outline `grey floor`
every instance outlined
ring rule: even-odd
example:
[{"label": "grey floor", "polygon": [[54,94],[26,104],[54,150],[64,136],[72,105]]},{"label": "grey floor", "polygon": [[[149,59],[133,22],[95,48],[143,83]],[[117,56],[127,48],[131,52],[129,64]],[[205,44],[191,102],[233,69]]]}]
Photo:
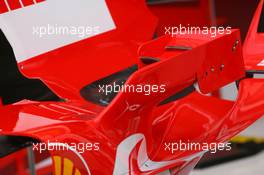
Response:
[{"label": "grey floor", "polygon": [[[242,159],[228,163],[219,165],[220,166],[213,166],[213,167],[201,170],[196,170],[190,175],[242,175],[264,175],[264,152],[262,152],[254,156],[247,158]],[[264,138],[264,117],[263,117],[248,129],[241,133],[242,136],[259,137],[260,137]]]},{"label": "grey floor", "polygon": [[196,170],[190,175],[263,175],[264,173],[264,152],[261,153],[256,156],[232,162],[233,163],[228,163],[218,166],[202,170]]}]

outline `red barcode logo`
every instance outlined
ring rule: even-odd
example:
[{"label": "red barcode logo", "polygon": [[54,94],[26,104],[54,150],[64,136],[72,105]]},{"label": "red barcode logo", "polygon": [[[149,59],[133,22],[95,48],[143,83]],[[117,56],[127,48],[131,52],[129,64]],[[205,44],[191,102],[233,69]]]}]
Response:
[{"label": "red barcode logo", "polygon": [[4,13],[18,9],[28,6],[33,5],[44,1],[46,0],[0,0],[0,14]]}]

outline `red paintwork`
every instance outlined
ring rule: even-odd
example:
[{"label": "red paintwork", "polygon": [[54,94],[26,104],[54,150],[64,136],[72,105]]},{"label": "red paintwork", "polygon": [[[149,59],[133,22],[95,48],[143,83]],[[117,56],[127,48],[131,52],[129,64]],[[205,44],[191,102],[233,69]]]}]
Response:
[{"label": "red paintwork", "polygon": [[183,2],[184,1],[168,3],[155,4],[149,5],[150,10],[154,13],[153,14],[159,18],[159,21],[158,26],[156,31],[159,36],[163,36],[165,32],[165,27],[168,27],[179,26],[180,23],[184,26],[208,26],[215,25],[216,19],[215,12],[213,7],[214,5],[212,1],[210,0],[191,0],[193,1],[189,1]]},{"label": "red paintwork", "polygon": [[[116,25],[118,26],[116,30],[102,34],[98,36],[75,43],[47,53],[34,58],[20,64],[21,72],[25,74],[27,77],[38,78],[42,80],[61,97],[65,99],[70,99],[83,100],[80,96],[79,90],[88,84],[96,80],[133,65],[137,59],[137,51],[140,44],[149,40],[153,37],[154,32],[157,20],[148,10],[144,0],[128,1],[120,1],[122,0],[111,1],[107,0],[108,7]],[[131,22],[134,25],[131,27]],[[122,15],[124,14],[131,14],[129,15]]]},{"label": "red paintwork", "polygon": [[[21,3],[20,5],[20,1],[23,3],[23,6],[27,6],[35,4],[34,3],[34,1],[32,0],[10,0],[6,0],[6,3],[5,0],[1,0],[0,3],[1,3],[0,10],[0,14],[5,13],[9,11],[7,5],[7,3],[11,11],[14,10],[22,8]],[[45,1],[46,0],[36,0],[36,4],[37,3]]]},{"label": "red paintwork", "polygon": [[[0,169],[1,175],[30,175],[30,173],[28,169],[29,167],[27,155],[27,151],[26,149],[22,149],[22,150],[16,152],[3,158],[0,158]],[[50,175],[52,166],[51,164],[48,166],[39,166],[38,164],[42,163],[40,162],[45,160],[50,157],[48,153],[43,153],[41,154],[37,151],[34,152],[36,160],[35,162],[36,164],[37,174],[40,175]]]},{"label": "red paintwork", "polygon": [[[197,42],[186,42],[186,44],[197,45],[192,51],[180,52],[161,52],[161,62],[142,68],[132,76],[128,82],[130,84],[144,84],[147,82],[157,84],[168,84],[167,91],[163,96],[158,96],[154,95],[146,96],[139,94],[120,93],[116,99],[107,108],[100,112],[89,106],[90,104],[69,102],[25,103],[3,107],[1,113],[9,117],[9,120],[4,124],[0,125],[3,134],[23,135],[41,139],[43,142],[52,141],[59,141],[64,143],[79,142],[83,140],[100,143],[100,152],[88,152],[83,155],[87,162],[93,174],[108,174],[113,171],[116,147],[123,140],[130,135],[137,133],[142,133],[146,136],[148,148],[148,153],[151,159],[159,161],[179,158],[179,154],[172,155],[162,149],[162,143],[165,142],[182,140],[184,141],[189,140],[193,141],[197,140],[210,143],[226,141],[248,126],[259,117],[263,114],[264,110],[261,100],[264,94],[261,90],[264,87],[263,80],[248,79],[241,81],[239,97],[237,102],[232,102],[205,96],[195,93],[181,100],[163,107],[155,107],[157,103],[171,94],[195,82],[198,70],[210,57],[203,57],[208,51],[203,48],[209,48],[217,41],[222,42],[235,41],[239,33],[235,31],[232,35],[219,38],[212,42],[208,43],[203,40],[193,39]],[[126,101],[130,104],[139,104],[141,107],[134,111],[128,111]],[[183,166],[183,162],[179,162],[168,167],[151,172],[156,173],[177,166]],[[195,152],[181,152],[180,157],[193,154]],[[228,55],[228,52],[232,52],[232,43],[229,49],[222,53]],[[133,127],[128,127],[135,118],[138,118]],[[189,67],[187,71],[182,71],[181,67]],[[145,53],[144,45],[140,54]],[[177,76],[172,76],[172,70]],[[172,43],[176,39],[170,39]],[[104,161],[103,166],[99,163]],[[156,43],[163,43],[157,40]],[[238,54],[237,59],[241,59]],[[156,113],[151,113],[155,109]],[[226,40],[221,41],[222,38]]]},{"label": "red paintwork", "polygon": [[263,60],[264,60],[264,51],[263,53],[264,45],[264,33],[259,33],[257,32],[260,19],[261,13],[263,6],[263,0],[261,0],[257,9],[255,13],[255,15],[252,21],[247,37],[245,41],[244,48],[243,47],[244,54],[245,66],[246,70],[261,71],[263,71],[264,70],[264,66],[258,66],[259,63]]},{"label": "red paintwork", "polygon": [[[233,49],[235,43],[239,39],[239,31],[235,30],[229,35],[224,35],[213,38],[203,35],[186,35],[173,38],[165,36],[152,41],[152,38],[157,20],[148,10],[143,0],[125,1],[118,0],[112,1],[108,0],[107,3],[117,27],[116,30],[61,48],[26,61],[19,64],[21,71],[28,77],[40,78],[44,82],[57,94],[66,100],[62,102],[34,102],[26,101],[12,105],[0,106],[0,112],[1,116],[0,123],[1,134],[8,135],[26,136],[38,139],[45,143],[50,142],[77,143],[98,142],[100,146],[100,151],[87,151],[82,155],[92,174],[112,174],[116,163],[118,145],[127,138],[132,135],[140,133],[145,136],[147,145],[147,153],[150,160],[155,161],[177,160],[187,156],[191,157],[200,151],[184,151],[171,154],[163,149],[164,143],[168,142],[187,141],[211,143],[216,142],[226,142],[251,124],[264,114],[264,79],[245,79],[241,81],[237,102],[228,101],[194,92],[188,96],[163,106],[156,106],[164,99],[197,82],[202,92],[206,93],[214,91],[229,83],[244,77],[244,66],[242,54],[242,47],[240,43]],[[130,77],[126,84],[162,84],[166,85],[166,92],[162,94],[153,94],[146,96],[140,93],[130,93],[120,92],[107,108],[98,106],[85,101],[80,97],[79,90],[89,83],[137,63],[141,66],[139,70]],[[156,174],[171,169],[171,174],[187,174],[201,158],[196,156],[187,161],[180,160],[146,172],[142,172],[137,164],[139,144],[138,143],[129,156],[129,160],[124,158],[122,163],[130,165],[130,172],[122,172],[130,174]],[[58,155],[74,160],[74,166],[79,169],[82,174],[88,174],[83,163],[78,156],[71,151],[50,151],[51,156]],[[139,56],[158,57],[161,61],[150,65],[145,65],[140,61]],[[170,52],[163,47],[172,45],[189,46],[193,50],[183,51],[175,50]],[[223,63],[225,65],[222,72],[220,68]],[[130,153],[126,150],[123,154]]]}]

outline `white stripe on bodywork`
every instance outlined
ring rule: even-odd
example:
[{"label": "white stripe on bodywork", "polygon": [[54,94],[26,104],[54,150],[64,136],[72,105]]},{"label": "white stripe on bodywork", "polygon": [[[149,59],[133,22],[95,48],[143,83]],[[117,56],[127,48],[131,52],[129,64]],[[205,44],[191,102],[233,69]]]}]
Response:
[{"label": "white stripe on bodywork", "polygon": [[24,7],[24,5],[22,1],[23,0],[19,0],[20,6],[23,7]]},{"label": "white stripe on bodywork", "polygon": [[35,167],[37,171],[38,170],[45,168],[53,166],[52,165],[52,158],[47,158],[47,159],[40,161],[42,162],[36,163]]},{"label": "white stripe on bodywork", "polygon": [[159,162],[151,161],[147,153],[147,148],[145,136],[142,134],[135,134],[127,138],[122,142],[120,144],[117,148],[116,159],[114,168],[113,175],[116,175],[125,174],[131,171],[130,166],[130,159],[129,159],[132,152],[135,148],[138,143],[141,142],[140,144],[139,151],[137,157],[137,161],[138,167],[141,172],[152,172],[160,169],[165,167],[169,165],[172,165],[179,162],[188,162],[198,157],[202,157],[203,156],[205,152],[200,152],[196,154],[178,159],[167,161],[163,161]]},{"label": "white stripe on bodywork", "polygon": [[[20,62],[67,45],[86,39],[111,30],[115,29],[116,27],[106,4],[105,0],[46,0],[46,1],[25,7],[2,14],[0,14],[0,27],[9,41],[14,51],[17,61]],[[97,32],[92,32],[84,37],[81,37],[77,35],[46,35],[42,37],[33,34],[33,29],[37,27],[48,26],[46,25],[53,26],[72,28],[71,27],[79,28],[77,27],[97,27],[99,28]]]},{"label": "white stripe on bodywork", "polygon": [[11,10],[9,4],[7,0],[4,0],[6,6],[9,12]]},{"label": "white stripe on bodywork", "polygon": [[264,60],[263,60],[256,66],[264,66]]}]

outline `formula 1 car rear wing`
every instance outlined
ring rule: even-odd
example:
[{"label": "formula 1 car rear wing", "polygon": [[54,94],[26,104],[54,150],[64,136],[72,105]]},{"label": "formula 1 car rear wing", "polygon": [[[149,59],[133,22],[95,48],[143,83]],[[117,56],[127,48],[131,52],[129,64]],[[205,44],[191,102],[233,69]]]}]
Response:
[{"label": "formula 1 car rear wing", "polygon": [[[164,37],[148,43],[142,46],[139,52],[141,59],[141,65],[144,64],[144,60],[147,59],[155,58],[165,65],[172,68],[170,74],[167,75],[167,84],[173,76],[177,79],[181,77],[183,82],[187,79],[186,75],[190,73],[193,74],[192,80],[193,79],[198,82],[201,92],[206,94],[214,91],[244,76],[244,66],[240,38],[240,33],[238,30],[234,30],[231,35],[222,36],[220,35],[214,38],[209,35],[197,34],[189,34],[172,38],[170,37]],[[173,63],[169,64],[170,61],[175,62],[173,65]],[[182,65],[179,64],[182,59]],[[161,72],[158,69],[157,72]],[[177,70],[177,73],[173,72]]]},{"label": "formula 1 car rear wing", "polygon": [[[131,96],[126,92],[120,92],[118,96],[114,100],[102,115],[102,119],[111,120],[111,116],[115,116],[122,112],[119,110],[123,110],[120,106],[126,107],[125,101],[129,104],[133,104],[139,107],[145,104],[157,105],[167,98],[198,82],[200,91],[205,94],[212,92],[230,83],[240,79],[245,76],[244,64],[242,54],[242,48],[240,40],[240,33],[238,30],[234,30],[230,35],[219,35],[215,38],[203,35],[186,35],[173,38],[165,36],[145,44],[139,49],[139,70],[130,77],[126,84],[134,86],[139,85],[145,85],[149,84],[154,85],[164,85],[167,90],[163,93],[147,95],[140,93],[135,93]],[[111,111],[116,113],[110,115]]]}]

